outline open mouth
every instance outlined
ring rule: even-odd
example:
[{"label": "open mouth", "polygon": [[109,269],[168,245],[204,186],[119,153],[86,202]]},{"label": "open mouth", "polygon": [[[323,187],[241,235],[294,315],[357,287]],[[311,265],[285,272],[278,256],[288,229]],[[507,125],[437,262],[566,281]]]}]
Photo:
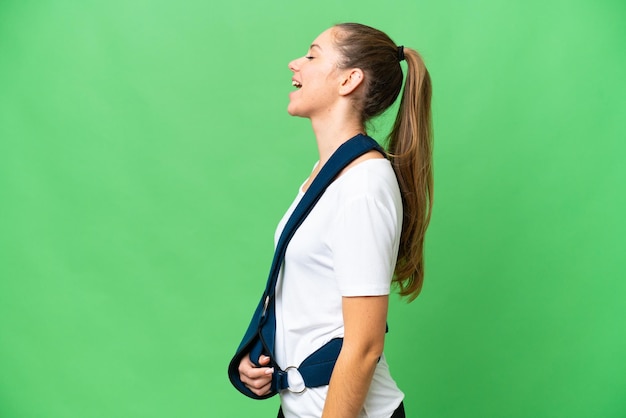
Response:
[{"label": "open mouth", "polygon": [[298,89],[302,87],[302,84],[299,82],[295,80],[292,80],[292,86],[296,87]]}]

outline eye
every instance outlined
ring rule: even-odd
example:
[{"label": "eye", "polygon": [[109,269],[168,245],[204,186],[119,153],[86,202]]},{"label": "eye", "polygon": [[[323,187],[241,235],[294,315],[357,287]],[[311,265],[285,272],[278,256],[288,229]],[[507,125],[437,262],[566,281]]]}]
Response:
[{"label": "eye", "polygon": [[315,58],[312,56],[306,56],[304,57],[308,60],[311,60]]}]

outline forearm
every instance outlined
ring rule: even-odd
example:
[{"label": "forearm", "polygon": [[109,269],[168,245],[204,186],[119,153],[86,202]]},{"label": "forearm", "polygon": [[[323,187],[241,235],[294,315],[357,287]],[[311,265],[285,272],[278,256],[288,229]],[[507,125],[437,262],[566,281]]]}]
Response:
[{"label": "forearm", "polygon": [[362,408],[369,389],[380,354],[375,349],[359,349],[344,346],[333,371],[323,412],[322,418],[350,418],[357,417]]},{"label": "forearm", "polygon": [[363,406],[379,359],[383,352],[388,301],[388,295],[366,297],[342,297],[342,307],[344,323],[344,338],[343,345],[332,374],[322,416],[324,418],[352,418],[357,417]]}]

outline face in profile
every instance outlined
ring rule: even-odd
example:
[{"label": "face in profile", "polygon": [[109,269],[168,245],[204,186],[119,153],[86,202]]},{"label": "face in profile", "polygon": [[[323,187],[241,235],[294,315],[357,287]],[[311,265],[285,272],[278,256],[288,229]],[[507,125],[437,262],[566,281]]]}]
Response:
[{"label": "face in profile", "polygon": [[330,28],[319,35],[312,43],[305,56],[295,59],[289,63],[288,67],[293,72],[292,83],[295,89],[289,95],[288,113],[293,116],[312,118],[325,112],[329,112],[340,96],[339,91],[341,84],[341,72],[338,68],[340,55],[333,42],[333,38],[336,28]]}]

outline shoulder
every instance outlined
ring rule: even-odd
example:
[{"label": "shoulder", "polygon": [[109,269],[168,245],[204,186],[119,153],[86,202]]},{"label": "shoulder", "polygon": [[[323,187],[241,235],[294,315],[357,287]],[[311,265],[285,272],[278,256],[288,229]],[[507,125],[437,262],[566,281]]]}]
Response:
[{"label": "shoulder", "polygon": [[350,166],[340,174],[333,184],[334,188],[340,190],[343,198],[358,197],[372,197],[394,195],[399,195],[399,189],[396,177],[390,162],[386,159],[380,158],[370,158]]}]

